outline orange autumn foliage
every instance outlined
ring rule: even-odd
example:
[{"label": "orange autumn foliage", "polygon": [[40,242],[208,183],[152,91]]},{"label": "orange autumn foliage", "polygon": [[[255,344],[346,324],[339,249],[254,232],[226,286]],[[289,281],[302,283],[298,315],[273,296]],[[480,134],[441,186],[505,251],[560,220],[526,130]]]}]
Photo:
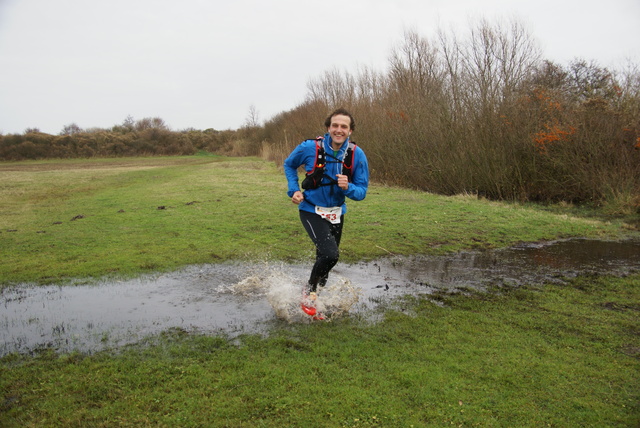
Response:
[{"label": "orange autumn foliage", "polygon": [[574,127],[570,126],[563,127],[558,124],[544,124],[545,130],[534,134],[533,140],[540,154],[548,154],[548,146],[553,143],[561,141],[568,141],[571,135],[575,134],[576,130]]}]

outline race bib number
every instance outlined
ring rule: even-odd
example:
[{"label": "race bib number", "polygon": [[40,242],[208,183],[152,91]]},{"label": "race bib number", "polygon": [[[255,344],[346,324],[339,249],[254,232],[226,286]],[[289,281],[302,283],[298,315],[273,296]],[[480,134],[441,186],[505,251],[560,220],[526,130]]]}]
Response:
[{"label": "race bib number", "polygon": [[317,214],[324,218],[333,224],[339,224],[341,216],[342,211],[342,207],[324,207],[316,206],[315,209],[316,214]]}]

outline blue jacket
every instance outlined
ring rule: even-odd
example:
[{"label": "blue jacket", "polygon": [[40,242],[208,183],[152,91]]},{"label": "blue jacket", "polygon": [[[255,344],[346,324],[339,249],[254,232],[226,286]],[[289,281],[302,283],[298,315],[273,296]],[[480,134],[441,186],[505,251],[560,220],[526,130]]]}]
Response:
[{"label": "blue jacket", "polygon": [[[343,215],[347,211],[345,197],[358,201],[363,200],[366,196],[369,180],[368,162],[364,152],[358,145],[354,152],[352,176],[347,190],[343,190],[336,184],[321,186],[315,189],[309,189],[304,192],[305,200],[299,205],[299,209],[310,212],[315,212],[315,205],[326,207],[334,207],[341,206]],[[284,162],[284,170],[288,183],[288,196],[292,197],[295,192],[300,190],[297,169],[303,165],[306,172],[312,171],[315,165],[316,149],[316,140],[305,140],[295,148]],[[342,163],[326,162],[325,174],[335,179],[336,175],[342,173]],[[332,140],[328,132],[324,137],[322,142],[328,161],[333,160],[331,156],[334,152],[331,144]],[[349,144],[349,139],[347,139],[338,152],[337,158],[343,161]],[[331,183],[327,177],[323,177],[323,183]]]}]

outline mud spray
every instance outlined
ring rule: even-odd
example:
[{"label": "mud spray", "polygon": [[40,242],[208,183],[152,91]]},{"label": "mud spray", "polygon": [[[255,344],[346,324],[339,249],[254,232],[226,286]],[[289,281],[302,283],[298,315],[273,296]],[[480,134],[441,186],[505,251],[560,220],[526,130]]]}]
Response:
[{"label": "mud spray", "polygon": [[[276,266],[265,264],[260,272],[254,273],[233,285],[221,287],[220,292],[229,292],[233,294],[248,297],[264,296],[272,307],[277,318],[291,323],[300,322],[308,322],[313,319],[304,313],[300,307],[303,282],[299,276],[295,276],[283,266]],[[318,289],[318,297],[316,301],[316,309],[325,316],[325,322],[347,314],[352,307],[358,302],[362,293],[362,289],[353,285],[349,279],[333,274],[326,286]]]}]

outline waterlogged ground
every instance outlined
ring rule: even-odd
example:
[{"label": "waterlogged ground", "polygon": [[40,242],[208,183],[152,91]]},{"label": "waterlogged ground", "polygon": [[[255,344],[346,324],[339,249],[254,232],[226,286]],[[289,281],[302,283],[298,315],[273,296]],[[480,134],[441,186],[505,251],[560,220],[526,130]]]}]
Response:
[{"label": "waterlogged ground", "polygon": [[[310,264],[305,266],[266,262],[258,264],[231,263],[190,267],[170,274],[148,276],[124,282],[101,282],[90,285],[35,287],[26,285],[5,289],[0,296],[0,355],[16,352],[32,352],[45,347],[65,352],[73,351],[92,352],[136,342],[148,336],[173,328],[209,334],[266,333],[278,323],[314,322],[299,307],[301,286],[308,275]],[[465,252],[448,256],[392,257],[374,262],[351,265],[337,264],[327,286],[320,294],[317,308],[325,313],[328,321],[350,314],[375,319],[375,309],[402,295],[429,294],[439,290],[455,291],[500,286],[515,286],[553,281],[582,274],[604,274],[623,275],[640,270],[640,241],[611,242],[607,241],[572,240],[548,243],[528,244],[504,250],[480,252]]]}]

